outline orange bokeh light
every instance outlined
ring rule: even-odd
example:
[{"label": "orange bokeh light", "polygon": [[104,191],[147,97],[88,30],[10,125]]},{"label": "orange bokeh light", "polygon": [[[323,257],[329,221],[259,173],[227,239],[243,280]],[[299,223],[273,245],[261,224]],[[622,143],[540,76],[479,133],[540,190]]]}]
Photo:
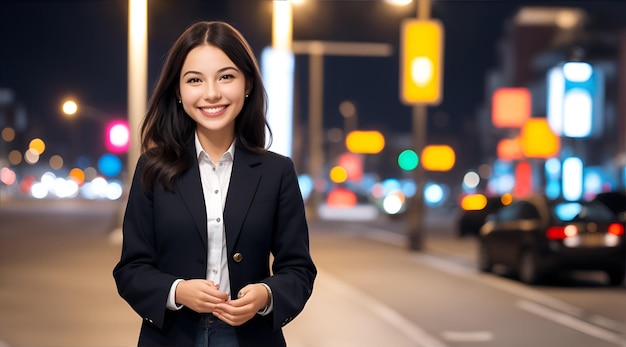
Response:
[{"label": "orange bokeh light", "polygon": [[500,128],[521,128],[531,116],[531,96],[530,91],[526,88],[499,88],[492,94],[492,122],[495,127]]},{"label": "orange bokeh light", "polygon": [[498,142],[497,147],[497,154],[498,158],[505,160],[518,160],[524,158],[521,139],[518,137],[511,139],[503,139]]},{"label": "orange bokeh light", "polygon": [[78,168],[75,168],[70,171],[69,176],[72,179],[79,185],[83,183],[85,179],[85,176],[84,171]]}]

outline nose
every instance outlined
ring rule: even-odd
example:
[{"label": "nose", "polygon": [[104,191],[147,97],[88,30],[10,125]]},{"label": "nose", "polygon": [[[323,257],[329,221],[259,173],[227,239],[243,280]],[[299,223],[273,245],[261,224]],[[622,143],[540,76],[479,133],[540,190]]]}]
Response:
[{"label": "nose", "polygon": [[221,97],[221,95],[218,84],[215,82],[207,82],[204,95],[204,99],[210,101],[219,100]]}]

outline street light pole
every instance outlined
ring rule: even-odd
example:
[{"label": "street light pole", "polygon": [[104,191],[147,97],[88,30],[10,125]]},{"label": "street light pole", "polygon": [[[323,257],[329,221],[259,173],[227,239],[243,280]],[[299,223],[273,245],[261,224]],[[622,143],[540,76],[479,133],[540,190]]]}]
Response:
[{"label": "street light pole", "polygon": [[[139,133],[140,123],[146,112],[147,94],[148,56],[147,52],[148,38],[147,18],[148,14],[148,0],[128,0],[128,61],[127,74],[128,78],[127,105],[130,145],[127,156],[127,171],[126,188],[129,189],[133,178],[135,167],[140,155],[140,150],[141,146]],[[118,211],[117,224],[112,233],[112,240],[118,242],[122,236],[122,228],[124,212],[124,206]]]},{"label": "street light pole", "polygon": [[132,180],[134,169],[140,153],[140,146],[139,129],[141,120],[144,116],[146,111],[147,93],[147,67],[148,63],[147,54],[147,17],[148,5],[147,0],[129,0],[128,29],[128,90],[127,95],[128,101],[128,120],[130,132],[130,147],[128,153],[128,181]]},{"label": "street light pole", "polygon": [[[424,188],[426,179],[426,175],[423,166],[423,161],[413,171],[413,178],[417,188],[414,196],[410,199],[408,209],[407,219],[408,229],[408,246],[409,250],[422,250],[424,247],[424,225],[423,220],[425,215],[424,210]],[[412,109],[412,121],[413,145],[416,153],[422,153],[426,143],[427,112],[426,105],[422,104],[415,104]]]},{"label": "street light pole", "polygon": [[313,220],[317,219],[317,209],[321,202],[321,193],[316,187],[320,179],[322,178],[324,157],[323,152],[323,92],[324,50],[323,45],[318,43],[312,46],[310,57],[309,74],[310,83],[309,96],[309,172],[313,180],[314,187],[309,198],[310,209],[307,211],[309,218]]},{"label": "street light pole", "polygon": [[[425,210],[424,201],[424,189],[426,181],[426,174],[422,161],[413,172],[413,178],[417,187],[415,195],[411,198],[409,202],[407,218],[408,234],[408,250],[417,251],[423,250],[425,234],[424,225]],[[415,103],[412,108],[412,123],[413,145],[416,152],[421,158],[423,150],[426,144],[427,128],[427,105],[423,103]],[[430,0],[418,0],[417,5],[417,18],[421,20],[427,20],[430,16]]]}]

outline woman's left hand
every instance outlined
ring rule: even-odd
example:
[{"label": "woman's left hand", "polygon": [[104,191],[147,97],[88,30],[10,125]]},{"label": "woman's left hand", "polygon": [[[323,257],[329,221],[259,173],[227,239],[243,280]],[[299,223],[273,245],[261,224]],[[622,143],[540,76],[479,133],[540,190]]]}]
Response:
[{"label": "woman's left hand", "polygon": [[238,326],[243,324],[255,316],[261,309],[265,307],[269,299],[267,290],[262,284],[250,284],[241,289],[236,300],[230,300],[226,302],[217,304],[213,314],[221,320],[232,326]]}]

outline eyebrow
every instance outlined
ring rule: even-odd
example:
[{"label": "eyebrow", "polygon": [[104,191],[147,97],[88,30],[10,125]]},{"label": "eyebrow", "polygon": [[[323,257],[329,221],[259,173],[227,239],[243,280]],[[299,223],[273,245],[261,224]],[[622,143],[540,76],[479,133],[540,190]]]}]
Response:
[{"label": "eyebrow", "polygon": [[[217,73],[221,73],[228,70],[235,70],[237,73],[240,70],[235,67],[229,66],[226,67],[224,67],[217,70]],[[202,75],[202,73],[197,71],[196,71],[191,70],[186,72],[182,75],[183,77],[189,74],[197,74]]]}]

